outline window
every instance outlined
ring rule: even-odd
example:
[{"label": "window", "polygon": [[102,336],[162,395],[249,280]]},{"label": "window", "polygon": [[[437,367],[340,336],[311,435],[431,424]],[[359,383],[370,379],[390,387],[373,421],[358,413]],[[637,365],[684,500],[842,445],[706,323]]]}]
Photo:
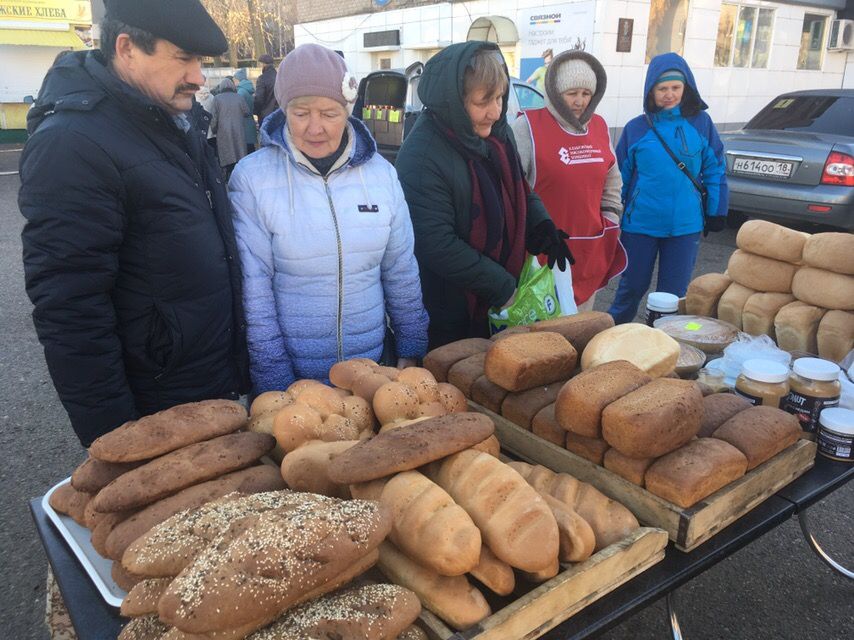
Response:
[{"label": "window", "polygon": [[541,108],[545,106],[544,98],[539,92],[532,88],[523,84],[513,83],[513,87],[521,108],[522,110],[537,109]]},{"label": "window", "polygon": [[775,99],[750,120],[744,129],[766,129],[804,131],[836,135],[854,136],[854,99],[835,95],[796,95],[787,97],[783,96]]},{"label": "window", "polygon": [[768,60],[773,28],[774,9],[770,9],[729,4],[723,4],[721,8],[715,55],[715,66],[723,66],[767,68]]},{"label": "window", "polygon": [[668,52],[683,54],[685,30],[687,18],[688,0],[651,0],[646,53],[646,62],[649,63],[651,59],[657,55]]},{"label": "window", "polygon": [[800,46],[797,64],[797,69],[814,70],[820,70],[822,62],[822,53],[824,42],[824,37],[827,19],[826,16],[806,13],[804,17]]}]

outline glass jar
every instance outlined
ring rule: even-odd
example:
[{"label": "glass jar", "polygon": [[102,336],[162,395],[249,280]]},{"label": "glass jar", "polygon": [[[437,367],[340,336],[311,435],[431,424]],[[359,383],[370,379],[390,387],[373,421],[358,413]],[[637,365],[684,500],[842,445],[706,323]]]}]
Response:
[{"label": "glass jar", "polygon": [[839,379],[840,367],[832,362],[817,358],[798,358],[793,364],[793,371],[789,378],[790,390],[785,399],[781,408],[797,417],[804,431],[814,435],[818,429],[820,415],[825,408],[838,406],[842,387]]},{"label": "glass jar", "polygon": [[742,364],[742,371],[736,381],[735,392],[748,400],[754,405],[761,405],[779,408],[789,392],[789,368],[777,361],[760,359],[749,359]]},{"label": "glass jar", "polygon": [[678,313],[678,307],[679,299],[676,295],[664,292],[653,292],[648,295],[646,307],[647,311],[646,323],[648,327],[653,327],[655,321],[664,316],[675,315]]},{"label": "glass jar", "polygon": [[854,417],[854,411],[842,408],[828,408],[822,412],[819,420],[820,424],[818,435],[818,452],[826,457],[839,461],[854,462]]}]

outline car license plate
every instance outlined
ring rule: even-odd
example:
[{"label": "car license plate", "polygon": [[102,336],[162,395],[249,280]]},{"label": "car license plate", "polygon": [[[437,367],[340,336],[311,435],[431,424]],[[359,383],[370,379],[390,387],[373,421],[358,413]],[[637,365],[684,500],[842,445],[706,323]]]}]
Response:
[{"label": "car license plate", "polygon": [[779,178],[786,178],[790,177],[794,166],[793,162],[745,157],[737,157],[734,159],[732,171],[739,173]]}]

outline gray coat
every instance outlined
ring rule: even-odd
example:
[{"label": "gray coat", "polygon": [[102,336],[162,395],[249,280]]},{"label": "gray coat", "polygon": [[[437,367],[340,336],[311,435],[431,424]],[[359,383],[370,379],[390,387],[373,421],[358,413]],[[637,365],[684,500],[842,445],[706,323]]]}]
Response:
[{"label": "gray coat", "polygon": [[245,138],[244,117],[250,113],[248,106],[244,99],[236,93],[235,84],[227,77],[218,86],[219,93],[215,96],[210,127],[217,139],[217,148],[221,166],[227,166],[235,163],[247,154],[247,146]]}]

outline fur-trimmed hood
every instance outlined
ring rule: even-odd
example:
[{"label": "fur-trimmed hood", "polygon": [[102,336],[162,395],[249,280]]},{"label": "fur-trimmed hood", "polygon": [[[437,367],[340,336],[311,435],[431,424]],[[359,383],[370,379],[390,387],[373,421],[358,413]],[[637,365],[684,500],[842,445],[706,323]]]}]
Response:
[{"label": "fur-trimmed hood", "polygon": [[[579,132],[585,131],[587,124],[595,113],[596,108],[603,97],[607,86],[607,75],[603,66],[596,57],[586,51],[578,50],[570,50],[558,54],[547,68],[545,78],[546,106],[558,122]],[[592,69],[596,77],[596,89],[587,108],[580,118],[576,117],[564,102],[561,95],[556,86],[557,71],[564,64],[571,60],[581,60],[587,63]]]}]

